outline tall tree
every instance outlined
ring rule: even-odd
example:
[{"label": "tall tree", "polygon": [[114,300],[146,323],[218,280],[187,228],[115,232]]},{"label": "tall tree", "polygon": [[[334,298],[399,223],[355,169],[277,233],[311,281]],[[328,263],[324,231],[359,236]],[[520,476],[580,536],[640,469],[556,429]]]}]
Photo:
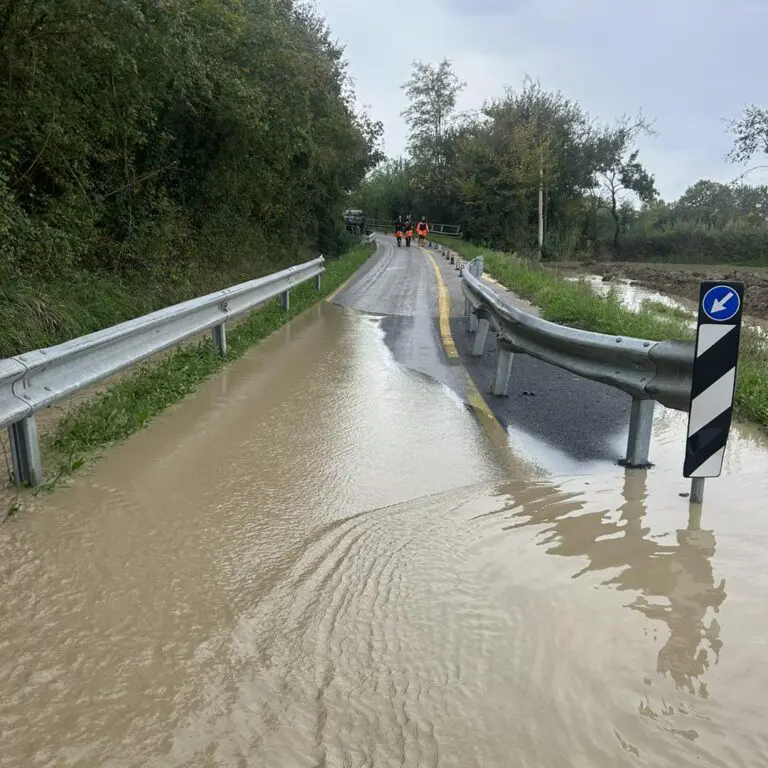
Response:
[{"label": "tall tree", "polygon": [[728,157],[734,162],[740,163],[749,161],[757,152],[768,153],[768,109],[752,105],[745,109],[740,118],[729,122],[729,129],[734,137],[734,145]]},{"label": "tall tree", "polygon": [[619,255],[619,239],[622,226],[621,204],[629,201],[633,196],[645,203],[652,201],[657,195],[654,178],[638,160],[640,150],[636,148],[636,140],[639,135],[652,133],[651,125],[641,116],[634,120],[624,117],[614,126],[603,130],[597,137],[595,144],[598,163],[597,167],[595,192],[604,208],[610,213],[613,223],[612,248],[614,255]]},{"label": "tall tree", "polygon": [[449,166],[452,153],[451,144],[454,136],[456,101],[465,84],[460,81],[448,60],[444,59],[437,67],[420,61],[414,62],[410,79],[402,86],[409,102],[402,114],[409,128],[408,149],[417,171],[422,188],[432,188],[438,209],[444,205],[450,193],[451,184]]}]

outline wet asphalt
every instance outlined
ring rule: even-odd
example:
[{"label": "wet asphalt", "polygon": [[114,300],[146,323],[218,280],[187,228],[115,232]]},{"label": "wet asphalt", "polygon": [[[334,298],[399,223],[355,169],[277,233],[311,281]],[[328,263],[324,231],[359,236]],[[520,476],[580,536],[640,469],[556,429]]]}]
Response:
[{"label": "wet asphalt", "polygon": [[489,332],[483,356],[475,357],[470,354],[475,335],[469,332],[460,285],[459,272],[435,250],[397,249],[394,238],[379,236],[379,249],[336,300],[338,304],[380,317],[386,341],[397,363],[438,379],[466,398],[460,367],[446,360],[439,335],[437,283],[429,254],[438,265],[451,298],[451,329],[461,361],[498,420],[507,430],[513,446],[528,454],[550,473],[592,471],[600,464],[614,464],[624,457],[631,401],[628,395],[605,385],[584,379],[556,367],[521,354],[515,354],[508,396],[494,396],[491,392],[496,367],[497,353],[495,334]]}]

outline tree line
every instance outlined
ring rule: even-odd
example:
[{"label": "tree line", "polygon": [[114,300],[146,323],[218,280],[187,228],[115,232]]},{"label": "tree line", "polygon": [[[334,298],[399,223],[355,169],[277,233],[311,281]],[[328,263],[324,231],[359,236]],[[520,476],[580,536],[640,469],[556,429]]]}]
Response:
[{"label": "tree line", "polygon": [[157,274],[168,280],[196,259],[210,266],[266,254],[276,241],[330,253],[340,248],[344,237],[340,214],[348,192],[379,159],[375,147],[382,127],[356,111],[340,48],[332,42],[325,23],[302,3],[279,0],[0,0],[0,275],[24,272],[59,276],[74,268],[124,274]]},{"label": "tree line", "polygon": [[[390,218],[404,211],[426,216],[435,222],[460,224],[466,237],[480,244],[555,259],[604,257],[700,260],[768,260],[768,188],[699,180],[674,203],[660,200],[653,175],[642,161],[637,139],[654,133],[653,123],[640,113],[607,123],[597,121],[579,104],[527,77],[520,90],[507,89],[503,96],[484,105],[477,113],[459,114],[456,99],[464,86],[447,59],[436,66],[416,61],[410,78],[403,86],[406,104],[403,115],[409,127],[408,157],[388,160],[371,171],[353,195],[354,202],[373,218]],[[730,126],[736,138],[732,159],[739,162],[768,147],[768,113],[753,107]],[[539,225],[543,225],[543,240],[539,244]]]}]

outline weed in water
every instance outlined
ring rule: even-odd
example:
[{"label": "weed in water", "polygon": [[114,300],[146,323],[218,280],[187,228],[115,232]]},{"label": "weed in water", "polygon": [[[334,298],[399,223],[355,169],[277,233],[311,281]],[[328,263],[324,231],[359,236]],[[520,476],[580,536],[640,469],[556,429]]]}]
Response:
[{"label": "weed in water", "polygon": [[3,523],[9,520],[15,516],[20,512],[22,507],[20,498],[18,495],[10,500],[6,508],[5,513],[0,523]]},{"label": "weed in water", "polygon": [[681,307],[670,305],[660,301],[651,299],[644,299],[642,302],[642,309],[649,313],[660,314],[676,318],[685,321],[692,321],[694,312]]}]

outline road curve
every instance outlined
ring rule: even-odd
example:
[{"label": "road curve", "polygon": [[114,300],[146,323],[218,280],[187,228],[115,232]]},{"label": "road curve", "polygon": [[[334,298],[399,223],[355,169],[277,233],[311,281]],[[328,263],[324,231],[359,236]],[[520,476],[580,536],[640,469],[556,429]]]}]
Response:
[{"label": "road curve", "polygon": [[765,516],[743,513],[751,499],[765,499],[765,473],[711,486],[705,518],[687,515],[674,472],[626,472],[613,465],[608,475],[529,482],[503,464],[478,421],[448,381],[462,369],[445,358],[439,335],[435,270],[421,251],[398,252],[384,244],[334,305],[323,303],[296,319],[53,494],[33,497],[32,508],[0,527],[0,723],[2,768],[204,768],[309,766],[585,766],[609,768],[763,765],[768,746],[762,637],[766,636]]},{"label": "road curve", "polygon": [[[458,272],[445,260],[426,249],[397,247],[393,237],[379,236],[377,252],[335,300],[339,304],[371,315],[380,315],[386,342],[398,363],[444,382],[466,400],[470,399],[464,367],[471,378],[472,389],[482,394],[488,407],[504,430],[514,451],[527,456],[549,473],[583,473],[608,468],[624,456],[631,398],[626,394],[608,386],[581,378],[561,369],[523,355],[515,357],[509,397],[494,397],[491,392],[496,362],[496,344],[494,334],[489,334],[484,355],[474,358],[470,353],[474,337],[469,334]],[[446,357],[439,326],[438,293],[432,258],[436,263],[451,299],[450,330],[460,356],[461,366],[452,365]]]}]

